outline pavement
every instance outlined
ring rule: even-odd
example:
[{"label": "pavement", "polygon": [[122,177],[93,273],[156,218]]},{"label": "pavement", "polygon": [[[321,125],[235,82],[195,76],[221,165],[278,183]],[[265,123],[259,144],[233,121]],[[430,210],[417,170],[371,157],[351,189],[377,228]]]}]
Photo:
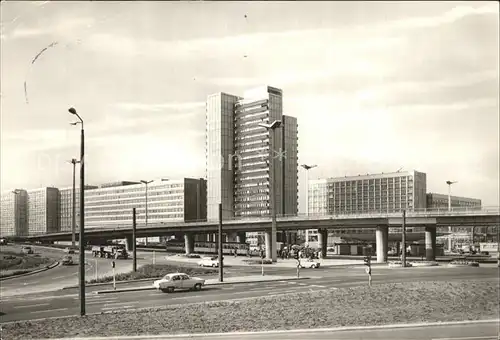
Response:
[{"label": "pavement", "polygon": [[179,339],[202,340],[297,340],[307,339],[324,340],[373,340],[377,339],[384,340],[486,340],[499,340],[498,320],[488,321],[484,322],[459,322],[433,323],[414,325],[391,325],[360,327],[349,327],[325,329],[315,329],[283,331],[223,333],[209,334],[155,335],[108,337],[78,338],[71,338],[75,340],[144,340],[170,340]]},{"label": "pavement", "polygon": [[[169,305],[192,303],[209,302],[304,292],[359,286],[368,284],[367,276],[363,269],[341,268],[301,269],[301,275],[308,276],[308,280],[283,280],[268,282],[229,283],[222,285],[204,287],[201,291],[178,291],[168,294],[157,291],[135,291],[112,294],[93,294],[97,289],[102,291],[103,287],[87,287],[86,304],[87,313],[100,313],[150,307],[163,307]],[[79,315],[79,304],[78,293],[76,289],[34,295],[3,297],[0,303],[0,323],[6,322],[73,315]],[[473,267],[455,268],[423,267],[409,269],[403,268],[387,269],[389,268],[372,269],[372,285],[395,282],[434,281],[477,280],[499,282],[498,273],[498,268],[477,268]],[[144,281],[124,285],[128,287],[137,286],[145,286]]]}]

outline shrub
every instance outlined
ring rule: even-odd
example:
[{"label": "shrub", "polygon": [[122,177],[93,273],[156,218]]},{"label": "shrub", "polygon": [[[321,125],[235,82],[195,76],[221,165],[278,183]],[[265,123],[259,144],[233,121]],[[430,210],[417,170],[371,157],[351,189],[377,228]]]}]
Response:
[{"label": "shrub", "polygon": [[[185,273],[189,275],[200,275],[215,274],[219,271],[213,269],[205,268],[193,267],[189,267],[170,265],[156,265],[148,264],[138,268],[136,272],[121,273],[116,275],[116,281],[124,281],[142,279],[156,278],[161,277],[169,273],[176,272],[180,272]],[[98,278],[97,280],[93,279],[86,283],[104,283],[113,281],[113,276],[105,276],[107,277]]]}]

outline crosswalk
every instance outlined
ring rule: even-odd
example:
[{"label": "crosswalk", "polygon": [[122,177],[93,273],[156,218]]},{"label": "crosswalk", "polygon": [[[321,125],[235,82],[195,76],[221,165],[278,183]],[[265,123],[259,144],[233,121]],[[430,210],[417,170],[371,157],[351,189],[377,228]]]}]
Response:
[{"label": "crosswalk", "polygon": [[[86,305],[91,306],[102,306],[99,310],[106,311],[122,310],[136,307],[137,303],[132,301],[124,302],[119,302],[118,297],[105,296],[101,295],[88,295],[86,298]],[[79,298],[74,298],[77,300]]]}]

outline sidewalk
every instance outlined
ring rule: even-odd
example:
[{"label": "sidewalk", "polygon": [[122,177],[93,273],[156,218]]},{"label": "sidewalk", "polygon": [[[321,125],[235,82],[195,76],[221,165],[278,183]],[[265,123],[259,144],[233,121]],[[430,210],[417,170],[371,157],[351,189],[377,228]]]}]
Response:
[{"label": "sidewalk", "polygon": [[[250,283],[261,282],[285,281],[290,280],[302,280],[309,279],[309,277],[302,277],[298,278],[295,276],[281,276],[271,275],[267,276],[256,275],[252,276],[236,277],[232,277],[224,278],[224,282],[219,282],[218,278],[210,279],[205,280],[205,286],[214,286],[230,284]],[[150,281],[152,282],[148,285],[145,284],[137,287],[125,288],[113,290],[102,290],[92,292],[95,294],[103,294],[112,293],[127,292],[149,290],[157,290],[152,286],[153,280]]]}]

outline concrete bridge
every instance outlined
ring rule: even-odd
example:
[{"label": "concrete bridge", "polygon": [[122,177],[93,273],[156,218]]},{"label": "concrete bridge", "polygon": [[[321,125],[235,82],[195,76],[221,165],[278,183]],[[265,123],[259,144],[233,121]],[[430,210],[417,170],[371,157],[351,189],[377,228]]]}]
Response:
[{"label": "concrete bridge", "polygon": [[[318,243],[323,253],[326,254],[327,231],[332,229],[355,228],[376,228],[377,262],[387,262],[388,229],[396,227],[401,227],[403,223],[403,216],[401,212],[375,212],[358,214],[314,215],[282,216],[277,218],[277,232],[297,230],[318,229]],[[455,208],[450,211],[446,210],[430,210],[410,211],[406,212],[405,223],[407,227],[425,227],[426,258],[434,261],[436,242],[436,226],[498,226],[500,222],[500,207],[485,207],[483,208]],[[147,227],[143,224],[137,224],[136,229],[136,237],[146,237],[176,235],[183,234],[185,240],[187,253],[192,252],[195,234],[212,234],[218,231],[218,221],[196,221],[185,222],[148,223]],[[271,220],[268,216],[258,218],[236,218],[223,221],[223,230],[231,240],[244,242],[244,233],[257,231],[265,232],[266,246],[266,256],[271,259]],[[113,239],[126,238],[131,245],[132,223],[129,223],[103,224],[96,226],[86,226],[85,235],[86,239]],[[71,241],[71,231],[50,234],[29,236],[25,238],[31,241]]]}]

